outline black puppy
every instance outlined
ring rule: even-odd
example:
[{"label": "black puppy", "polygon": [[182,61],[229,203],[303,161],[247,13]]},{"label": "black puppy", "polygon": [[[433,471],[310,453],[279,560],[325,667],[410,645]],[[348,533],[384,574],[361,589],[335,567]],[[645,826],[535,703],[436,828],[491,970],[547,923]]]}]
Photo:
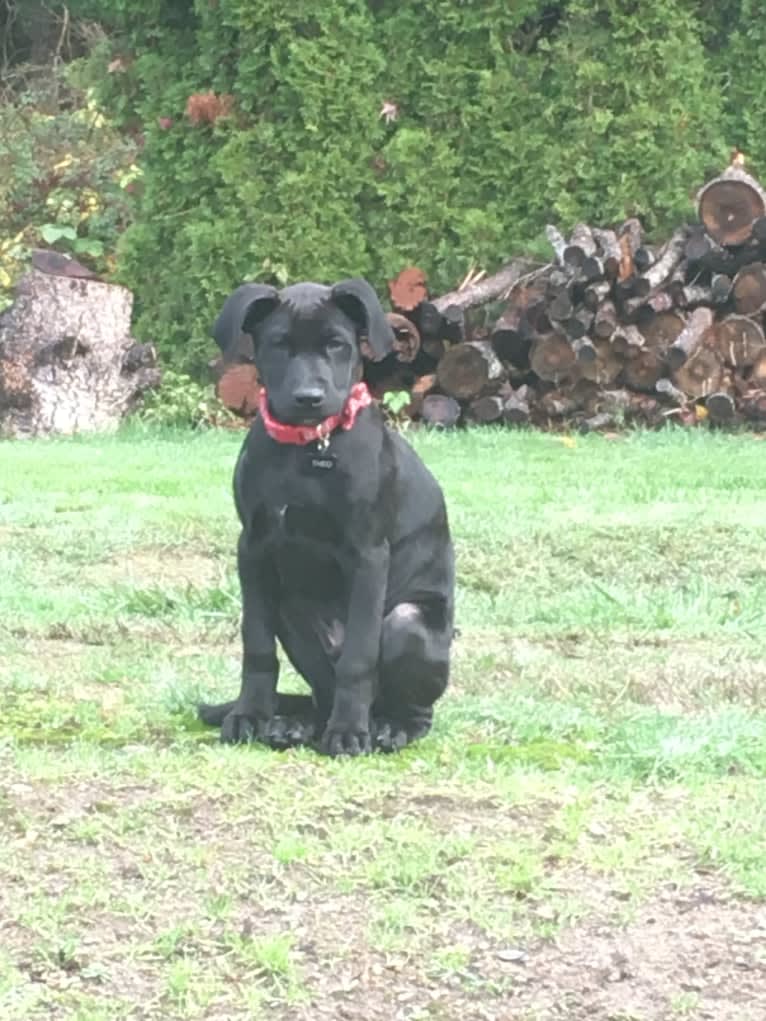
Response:
[{"label": "black puppy", "polygon": [[[331,288],[307,282],[278,290],[261,284],[244,284],[227,299],[212,332],[225,355],[241,351],[242,332],[252,337],[255,361],[264,390],[260,412],[243,445],[234,474],[235,501],[242,528],[238,548],[238,566],[243,602],[242,628],[243,656],[241,692],[234,702],[199,706],[201,720],[220,727],[224,742],[259,740],[278,749],[318,740],[321,750],[331,755],[358,755],[376,748],[393,752],[425,734],[431,726],[433,705],[447,685],[453,625],[454,560],[444,501],[438,484],[408,444],[386,426],[362,381],[362,347],[378,360],[391,351],[394,338],[377,297],[367,281],[353,278]],[[277,637],[296,670],[311,686],[312,697],[277,694]]]}]

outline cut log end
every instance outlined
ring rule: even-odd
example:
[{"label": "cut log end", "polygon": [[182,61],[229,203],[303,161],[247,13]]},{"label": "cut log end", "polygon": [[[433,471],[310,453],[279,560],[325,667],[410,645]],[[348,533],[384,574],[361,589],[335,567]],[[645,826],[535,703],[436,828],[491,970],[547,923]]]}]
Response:
[{"label": "cut log end", "polygon": [[530,365],[532,370],[540,379],[557,383],[562,380],[572,378],[576,373],[576,355],[571,345],[565,336],[557,334],[552,334],[547,336],[537,338],[533,344],[530,354]]},{"label": "cut log end", "polygon": [[698,198],[698,215],[710,236],[720,245],[738,245],[746,241],[751,235],[753,223],[766,213],[766,204],[763,191],[755,180],[742,169],[731,167],[718,178],[704,186]]},{"label": "cut log end", "polygon": [[422,302],[426,300],[427,296],[426,277],[424,272],[416,267],[408,267],[403,270],[388,284],[391,301],[394,307],[404,312],[413,310]]},{"label": "cut log end", "polygon": [[215,392],[219,400],[232,412],[245,418],[250,418],[257,412],[261,389],[256,368],[250,364],[239,364],[231,366],[225,370],[216,383]]},{"label": "cut log end", "polygon": [[735,416],[735,406],[733,398],[726,392],[720,391],[710,394],[705,401],[705,407],[712,421],[718,424],[724,424],[732,422]]},{"label": "cut log end", "polygon": [[483,391],[492,383],[500,383],[504,377],[503,367],[488,341],[478,341],[454,345],[447,351],[437,366],[437,378],[440,388],[448,395],[460,400],[470,400],[482,395]]},{"label": "cut log end", "polygon": [[452,428],[458,424],[461,414],[460,404],[453,398],[442,394],[429,394],[424,398],[421,413],[422,421],[428,425],[438,428]]},{"label": "cut log end", "polygon": [[386,317],[394,333],[394,350],[398,362],[409,363],[414,361],[420,349],[421,341],[419,331],[413,322],[405,316],[395,313],[388,313]]},{"label": "cut log end", "polygon": [[753,319],[739,315],[730,315],[715,325],[715,344],[724,363],[731,368],[741,371],[751,368],[766,351],[766,342],[762,326]]},{"label": "cut log end", "polygon": [[766,307],[766,267],[760,262],[743,267],[736,275],[732,289],[735,308],[740,315],[753,315]]}]

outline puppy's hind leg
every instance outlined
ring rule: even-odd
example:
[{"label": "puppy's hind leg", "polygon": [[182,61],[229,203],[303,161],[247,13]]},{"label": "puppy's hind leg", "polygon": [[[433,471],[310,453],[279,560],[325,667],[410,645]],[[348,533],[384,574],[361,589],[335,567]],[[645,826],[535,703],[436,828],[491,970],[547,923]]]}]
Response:
[{"label": "puppy's hind leg", "polygon": [[452,635],[451,614],[441,607],[424,607],[415,603],[404,602],[397,605],[384,619],[381,650],[381,686],[373,711],[375,748],[385,752],[397,751],[423,736],[430,730],[433,716],[433,704],[443,693],[447,686],[449,670],[449,653]]}]

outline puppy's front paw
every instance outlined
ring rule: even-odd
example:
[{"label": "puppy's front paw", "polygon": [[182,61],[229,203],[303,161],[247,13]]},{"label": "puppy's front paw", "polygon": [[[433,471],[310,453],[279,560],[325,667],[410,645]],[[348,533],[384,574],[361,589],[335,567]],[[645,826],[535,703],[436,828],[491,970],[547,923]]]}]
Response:
[{"label": "puppy's front paw", "polygon": [[251,716],[232,710],[225,717],[221,725],[220,737],[221,743],[234,744],[248,743],[259,739],[264,727],[264,723]]},{"label": "puppy's front paw", "polygon": [[281,716],[277,715],[272,718],[265,727],[262,735],[258,738],[274,749],[282,750],[308,744],[314,739],[315,729],[313,720],[295,716]]},{"label": "puppy's front paw", "polygon": [[372,749],[371,737],[369,732],[355,729],[349,729],[328,725],[323,735],[320,748],[323,753],[333,757],[344,756],[357,756],[370,753]]},{"label": "puppy's front paw", "polygon": [[398,752],[427,733],[430,728],[430,724],[416,721],[403,722],[383,717],[375,720],[374,731],[374,744],[376,750],[388,754]]}]

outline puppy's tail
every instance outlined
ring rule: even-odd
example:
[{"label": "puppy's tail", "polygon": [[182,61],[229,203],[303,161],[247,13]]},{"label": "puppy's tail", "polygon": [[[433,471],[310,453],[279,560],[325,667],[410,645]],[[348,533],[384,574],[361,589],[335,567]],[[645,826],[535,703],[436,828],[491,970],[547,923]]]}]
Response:
[{"label": "puppy's tail", "polygon": [[[306,717],[313,717],[315,711],[312,698],[308,695],[278,693],[276,714],[281,716]],[[238,703],[234,700],[222,703],[214,704],[203,703],[198,705],[197,713],[201,722],[210,726],[221,726],[225,717],[236,707]]]},{"label": "puppy's tail", "polygon": [[213,704],[202,703],[198,705],[197,710],[198,719],[203,723],[210,726],[220,726],[224,719],[237,703],[235,701],[223,702],[225,703]]}]

